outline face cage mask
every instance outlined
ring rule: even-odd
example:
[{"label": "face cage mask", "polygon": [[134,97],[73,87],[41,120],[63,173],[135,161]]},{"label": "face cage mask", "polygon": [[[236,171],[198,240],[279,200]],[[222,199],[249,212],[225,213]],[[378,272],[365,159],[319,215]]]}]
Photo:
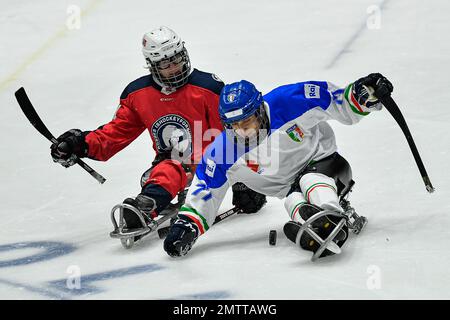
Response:
[{"label": "face cage mask", "polygon": [[270,128],[269,120],[264,107],[264,102],[257,111],[253,114],[260,122],[260,126],[256,134],[251,137],[243,137],[236,133],[231,124],[224,124],[227,133],[233,140],[237,144],[244,145],[247,147],[252,147],[256,146],[267,137],[268,131]]},{"label": "face cage mask", "polygon": [[183,64],[181,72],[173,76],[167,78],[162,76],[161,69],[158,68],[160,61],[156,62],[152,62],[147,57],[146,61],[152,75],[161,85],[170,89],[176,89],[181,87],[188,82],[188,78],[190,74],[191,67],[190,60],[186,48],[182,48],[184,49],[176,55],[182,55],[182,59],[181,63]]}]

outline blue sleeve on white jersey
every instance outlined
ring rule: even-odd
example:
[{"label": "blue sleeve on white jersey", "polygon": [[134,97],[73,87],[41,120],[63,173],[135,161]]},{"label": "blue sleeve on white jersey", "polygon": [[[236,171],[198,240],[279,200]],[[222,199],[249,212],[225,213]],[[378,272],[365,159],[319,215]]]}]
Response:
[{"label": "blue sleeve on white jersey", "polygon": [[301,115],[314,108],[319,107],[325,110],[329,107],[332,101],[332,94],[328,91],[328,82],[318,81],[309,81],[307,82],[302,82],[281,86],[264,95],[264,100],[269,104],[270,108],[271,130],[278,129],[286,123],[301,116]]},{"label": "blue sleeve on white jersey", "polygon": [[238,146],[229,139],[224,130],[221,135],[217,136],[214,141],[206,149],[199,164],[196,169],[196,175],[198,179],[206,182],[208,188],[219,188],[224,185],[227,180],[226,174],[229,168],[232,167],[239,157],[243,155],[247,150],[244,148]]}]

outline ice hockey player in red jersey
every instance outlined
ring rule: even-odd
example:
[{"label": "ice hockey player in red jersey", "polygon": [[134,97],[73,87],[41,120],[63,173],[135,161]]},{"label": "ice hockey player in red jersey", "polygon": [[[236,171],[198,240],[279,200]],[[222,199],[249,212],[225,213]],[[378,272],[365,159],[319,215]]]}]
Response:
[{"label": "ice hockey player in red jersey", "polygon": [[[109,122],[92,131],[70,130],[58,137],[58,142],[51,146],[51,154],[54,161],[68,167],[75,164],[75,157],[86,157],[97,160],[106,161],[127,146],[145,130],[149,130],[156,156],[149,170],[144,173],[141,179],[141,193],[134,198],[128,198],[123,202],[136,208],[149,219],[156,217],[171,201],[180,192],[184,191],[195,168],[195,164],[200,161],[203,150],[223,129],[218,112],[219,95],[224,83],[213,74],[191,69],[191,63],[184,43],[174,31],[163,26],[144,34],[142,42],[142,50],[150,73],[130,83],[121,94],[119,107],[113,119]],[[241,205],[246,212],[257,212],[265,202],[265,197],[247,188],[241,184],[234,187],[233,203]],[[138,217],[129,210],[124,210],[124,218],[128,229],[137,228],[141,225]]]}]

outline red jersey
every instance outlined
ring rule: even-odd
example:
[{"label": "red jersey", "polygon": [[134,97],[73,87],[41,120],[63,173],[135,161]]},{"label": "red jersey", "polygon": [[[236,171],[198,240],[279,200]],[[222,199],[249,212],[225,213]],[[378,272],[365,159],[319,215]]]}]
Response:
[{"label": "red jersey", "polygon": [[[126,87],[120,98],[120,105],[112,121],[87,134],[85,140],[88,145],[88,157],[98,160],[105,161],[124,148],[139,136],[145,129],[149,131],[156,154],[170,152],[173,146],[174,139],[185,147],[183,153],[196,163],[201,157],[203,150],[223,128],[218,114],[219,95],[224,83],[214,75],[194,69],[189,78],[188,83],[174,92],[169,94],[162,93],[161,88],[153,79],[151,75],[147,75],[132,82]],[[211,128],[216,129],[214,137],[203,138],[204,131]]]}]

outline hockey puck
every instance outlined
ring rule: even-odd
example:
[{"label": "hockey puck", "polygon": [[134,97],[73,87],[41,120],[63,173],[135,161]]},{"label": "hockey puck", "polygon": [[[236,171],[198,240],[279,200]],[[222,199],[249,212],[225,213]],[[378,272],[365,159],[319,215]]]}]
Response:
[{"label": "hockey puck", "polygon": [[271,246],[275,246],[276,244],[277,237],[277,233],[276,230],[270,230],[269,235],[269,243]]}]

